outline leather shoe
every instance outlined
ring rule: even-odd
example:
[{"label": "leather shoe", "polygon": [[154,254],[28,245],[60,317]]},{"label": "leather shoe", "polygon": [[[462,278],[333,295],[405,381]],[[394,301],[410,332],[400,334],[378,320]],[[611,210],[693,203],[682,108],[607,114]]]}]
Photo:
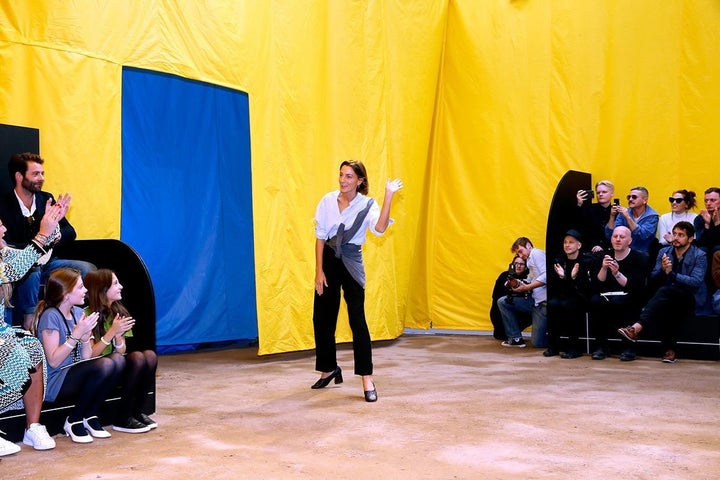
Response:
[{"label": "leather shoe", "polygon": [[69,417],[67,417],[63,427],[66,435],[70,437],[73,442],[80,443],[89,443],[93,442],[93,437],[89,434],[85,428],[82,420],[75,422],[69,422]]},{"label": "leather shoe", "polygon": [[364,395],[366,403],[367,402],[376,402],[378,398],[376,389],[374,383],[373,384],[373,389],[364,391]]},{"label": "leather shoe", "polygon": [[607,351],[603,348],[597,348],[592,354],[592,359],[595,360],[603,360],[608,357],[607,356]]},{"label": "leather shoe", "polygon": [[561,354],[561,358],[566,359],[572,359],[577,358],[581,356],[581,353],[578,352],[573,350],[569,350],[569,351],[564,352]]},{"label": "leather shoe", "polygon": [[105,430],[102,426],[97,416],[93,416],[83,419],[83,425],[87,431],[92,437],[97,438],[107,438],[111,437],[111,433]]},{"label": "leather shoe", "polygon": [[621,361],[633,361],[636,359],[636,355],[635,351],[631,350],[625,350],[619,357]]},{"label": "leather shoe", "polygon": [[551,357],[556,356],[560,353],[558,351],[554,349],[549,347],[543,352],[543,356],[546,357]]},{"label": "leather shoe", "polygon": [[335,384],[339,384],[343,383],[342,371],[341,371],[340,367],[336,367],[328,376],[324,378],[320,378],[316,383],[311,386],[311,389],[318,389],[326,387],[333,379]]}]

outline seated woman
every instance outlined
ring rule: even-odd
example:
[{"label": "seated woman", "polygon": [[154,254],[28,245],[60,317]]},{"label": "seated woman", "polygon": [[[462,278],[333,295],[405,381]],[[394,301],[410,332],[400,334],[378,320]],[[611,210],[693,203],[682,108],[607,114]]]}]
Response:
[{"label": "seated woman", "polygon": [[[5,321],[5,309],[10,306],[10,300],[12,292],[11,282],[21,279],[32,266],[47,253],[45,248],[53,243],[59,234],[58,223],[64,216],[70,201],[70,196],[60,195],[54,206],[49,199],[45,212],[40,224],[39,232],[29,245],[21,250],[8,247],[3,240],[7,228],[0,222],[0,412],[25,408],[27,427],[24,434],[23,443],[37,450],[47,450],[56,447],[55,441],[49,436],[44,425],[39,423],[45,389],[45,359],[40,342],[27,331],[8,325]],[[0,457],[21,451],[19,446],[0,437]]]},{"label": "seated woman", "polygon": [[44,299],[40,301],[36,310],[36,329],[43,346],[48,365],[48,382],[46,396],[48,401],[61,401],[75,404],[64,424],[64,432],[76,443],[90,443],[94,438],[106,438],[112,435],[102,427],[97,415],[100,407],[110,391],[116,384],[125,366],[125,359],[120,353],[114,352],[104,357],[92,358],[91,336],[99,318],[97,312],[86,315],[78,305],[84,305],[86,291],[79,271],[67,268],[62,268],[52,272],[47,280]]},{"label": "seated woman", "polygon": [[157,427],[157,423],[142,411],[155,376],[157,365],[157,354],[151,350],[139,350],[133,348],[133,337],[131,329],[135,322],[121,302],[123,286],[119,282],[115,273],[107,269],[101,269],[86,274],[84,282],[88,292],[88,306],[85,313],[98,312],[100,320],[94,330],[93,355],[107,355],[114,351],[125,355],[126,363],[123,375],[121,401],[113,426],[114,430],[131,433],[141,433]]}]

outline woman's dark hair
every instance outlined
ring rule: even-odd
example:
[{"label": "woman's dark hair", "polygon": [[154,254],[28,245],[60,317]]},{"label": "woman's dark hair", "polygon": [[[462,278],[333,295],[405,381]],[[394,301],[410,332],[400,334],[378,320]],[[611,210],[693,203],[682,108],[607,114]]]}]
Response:
[{"label": "woman's dark hair", "polygon": [[113,317],[117,314],[124,316],[128,316],[129,312],[120,301],[109,302],[107,296],[107,292],[112,285],[114,272],[108,269],[97,269],[99,270],[89,272],[85,275],[84,282],[85,286],[88,290],[88,305],[90,312],[99,312],[99,320],[93,332],[94,338],[99,338],[106,333],[105,328],[105,320],[109,315]]},{"label": "woman's dark hair", "polygon": [[693,191],[689,191],[685,189],[680,189],[682,190],[677,190],[672,193],[675,194],[681,194],[683,197],[683,199],[687,205],[688,210],[692,209],[696,207],[696,193]]},{"label": "woman's dark hair", "polygon": [[357,186],[357,191],[363,195],[367,195],[369,191],[369,183],[367,177],[366,169],[362,162],[354,160],[346,160],[341,163],[340,168],[341,169],[345,166],[350,166],[358,177],[364,181]]}]

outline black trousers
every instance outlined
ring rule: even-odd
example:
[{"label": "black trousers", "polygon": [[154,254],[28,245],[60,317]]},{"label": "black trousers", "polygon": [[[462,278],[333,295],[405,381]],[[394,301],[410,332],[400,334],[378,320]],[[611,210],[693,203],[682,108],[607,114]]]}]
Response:
[{"label": "black trousers", "polygon": [[[579,337],[585,335],[585,313],[587,309],[585,300],[578,296],[558,296],[548,300],[548,346],[553,349],[565,351],[568,350],[581,350],[581,346],[579,342]],[[560,345],[560,336],[568,336],[568,341],[566,346]]]},{"label": "black trousers", "polygon": [[353,338],[354,370],[355,375],[371,375],[373,371],[371,341],[364,310],[365,289],[352,278],[343,263],[342,259],[336,258],[332,248],[326,245],[323,252],[323,268],[328,285],[320,296],[315,292],[314,300],[313,323],[316,348],[316,370],[323,372],[330,372],[337,367],[336,345],[335,336],[341,297],[341,289],[343,291]]},{"label": "black trousers", "polygon": [[595,294],[590,298],[589,313],[591,333],[596,339],[597,346],[607,348],[608,346],[608,338],[619,336],[616,331],[619,327],[631,325],[638,319],[641,307],[638,303],[638,299],[631,295],[623,296],[612,296],[604,297],[599,294]]},{"label": "black trousers", "polygon": [[650,325],[656,325],[663,350],[677,350],[677,330],[681,322],[694,313],[695,301],[692,293],[680,288],[669,286],[661,286],[642,310],[638,321],[644,328]]}]

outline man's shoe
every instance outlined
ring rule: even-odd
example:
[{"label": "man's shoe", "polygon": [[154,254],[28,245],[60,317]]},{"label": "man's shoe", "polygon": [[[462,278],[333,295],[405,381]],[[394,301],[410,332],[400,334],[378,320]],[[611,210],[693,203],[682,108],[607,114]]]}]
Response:
[{"label": "man's shoe", "polygon": [[674,363],[677,361],[676,356],[676,354],[674,350],[670,350],[666,351],[662,359],[662,362],[667,363]]},{"label": "man's shoe", "polygon": [[130,417],[125,420],[121,422],[114,423],[112,427],[113,430],[128,433],[144,433],[150,430],[151,427],[140,422],[132,417]]},{"label": "man's shoe", "polygon": [[623,361],[634,361],[636,358],[636,353],[632,350],[625,350],[620,356],[620,360]]},{"label": "man's shoe", "polygon": [[551,357],[556,356],[560,353],[558,351],[554,349],[549,347],[543,352],[543,356],[546,357]]},{"label": "man's shoe", "polygon": [[24,444],[32,447],[36,450],[48,450],[56,447],[56,442],[48,433],[45,426],[38,423],[32,423],[29,428],[25,430],[23,441]]},{"label": "man's shoe", "polygon": [[144,413],[140,413],[134,417],[135,419],[144,424],[153,429],[157,428],[158,425],[157,422],[150,417]]},{"label": "man's shoe", "polygon": [[566,359],[573,359],[582,356],[582,354],[576,351],[572,350],[564,352],[561,354],[561,358]]},{"label": "man's shoe", "polygon": [[510,347],[525,348],[526,344],[524,340],[520,337],[518,338],[512,338],[505,341],[500,344],[505,347]]},{"label": "man's shoe", "polygon": [[595,360],[603,360],[608,357],[606,349],[602,348],[597,348],[592,354],[592,359]]},{"label": "man's shoe", "polygon": [[624,327],[617,330],[619,334],[621,334],[623,337],[632,342],[636,342],[638,338],[638,335],[634,327],[630,326],[626,327]]},{"label": "man's shoe", "polygon": [[20,446],[5,439],[0,437],[0,456],[10,455],[22,451]]}]

